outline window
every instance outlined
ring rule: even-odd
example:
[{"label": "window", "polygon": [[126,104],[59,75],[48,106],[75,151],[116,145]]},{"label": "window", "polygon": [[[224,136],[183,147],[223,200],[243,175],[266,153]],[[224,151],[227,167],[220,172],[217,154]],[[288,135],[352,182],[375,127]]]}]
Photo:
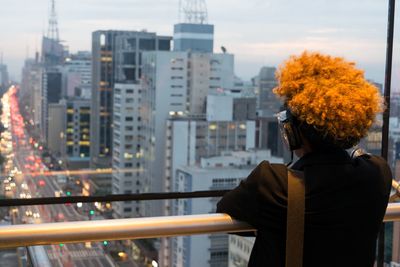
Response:
[{"label": "window", "polygon": [[123,55],[123,64],[130,65],[136,65],[136,53],[132,52],[124,52]]},{"label": "window", "polygon": [[140,39],[139,42],[139,49],[142,50],[155,50],[155,39]]},{"label": "window", "polygon": [[171,44],[170,40],[166,40],[160,39],[162,40],[158,40],[158,50],[164,51],[168,51],[170,50]]}]

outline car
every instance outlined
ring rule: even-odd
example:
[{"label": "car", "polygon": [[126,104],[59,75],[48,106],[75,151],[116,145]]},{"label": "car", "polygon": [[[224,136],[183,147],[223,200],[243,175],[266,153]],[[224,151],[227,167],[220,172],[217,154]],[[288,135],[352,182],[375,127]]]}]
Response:
[{"label": "car", "polygon": [[25,214],[28,218],[29,217],[33,216],[33,212],[30,210],[26,210]]}]

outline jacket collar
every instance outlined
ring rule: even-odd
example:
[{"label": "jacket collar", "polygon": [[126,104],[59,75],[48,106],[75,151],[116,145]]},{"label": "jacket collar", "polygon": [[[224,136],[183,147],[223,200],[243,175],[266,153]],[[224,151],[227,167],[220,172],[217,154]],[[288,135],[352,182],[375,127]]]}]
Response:
[{"label": "jacket collar", "polygon": [[295,162],[291,167],[292,169],[297,170],[303,170],[305,166],[312,165],[336,164],[345,163],[350,163],[351,159],[349,155],[346,150],[338,148],[333,149],[313,151],[305,155]]}]

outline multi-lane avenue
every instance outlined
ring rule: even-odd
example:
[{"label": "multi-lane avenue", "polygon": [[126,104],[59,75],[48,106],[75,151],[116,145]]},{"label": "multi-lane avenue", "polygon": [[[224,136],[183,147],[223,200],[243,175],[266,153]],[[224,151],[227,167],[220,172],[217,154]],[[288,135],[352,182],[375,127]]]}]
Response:
[{"label": "multi-lane avenue", "polygon": [[[48,170],[41,158],[40,147],[34,145],[32,139],[28,136],[25,128],[24,121],[19,111],[17,94],[18,88],[13,86],[4,95],[2,99],[3,109],[3,113],[1,117],[2,122],[6,129],[2,134],[3,140],[1,146],[5,148],[3,150],[6,158],[3,185],[6,196],[16,198],[47,197],[53,197],[63,193],[62,189],[55,176],[43,175],[30,175],[33,173],[41,173]],[[86,266],[101,267],[116,266],[109,255],[105,251],[105,246],[101,243],[79,243],[77,244],[60,244],[45,246],[40,250],[34,251],[44,251],[48,261],[51,266],[76,266],[81,267]],[[86,214],[84,215],[76,210],[76,206],[63,204],[59,205],[26,206],[12,209],[12,213],[13,223],[17,224],[24,223],[33,223],[86,220],[90,219]]]}]

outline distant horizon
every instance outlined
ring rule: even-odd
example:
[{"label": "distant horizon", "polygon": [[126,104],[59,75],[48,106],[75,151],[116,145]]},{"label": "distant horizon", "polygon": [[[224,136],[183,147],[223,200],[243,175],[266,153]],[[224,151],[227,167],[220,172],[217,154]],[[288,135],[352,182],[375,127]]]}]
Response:
[{"label": "distant horizon", "polygon": [[[308,0],[293,4],[290,0],[273,1],[251,0],[244,3],[238,0],[222,0],[218,1],[208,1],[208,24],[215,24],[214,43],[214,52],[219,52],[221,46],[227,47],[228,53],[235,55],[235,74],[246,82],[257,75],[262,66],[277,67],[292,54],[298,54],[305,50],[316,51],[344,57],[348,60],[356,62],[358,67],[364,70],[366,78],[383,84],[385,67],[387,20],[387,4],[369,0],[363,2],[339,0],[334,2],[327,1],[315,2]],[[173,36],[173,25],[178,23],[178,1],[156,0],[141,1],[137,0],[80,0],[64,1],[58,0],[56,6],[60,38],[73,54],[79,51],[91,51],[91,35],[93,31],[105,29],[122,30],[146,30],[160,35]],[[35,50],[40,50],[43,33],[47,32],[50,0],[37,0],[34,5],[28,5],[21,0],[3,0],[1,15],[2,35],[0,42],[0,50],[3,54],[3,63],[7,65],[10,77],[19,81],[24,61],[27,57],[34,58]],[[399,84],[398,74],[400,65],[396,51],[398,40],[395,40],[393,78],[393,89]],[[16,14],[24,14],[23,21]]]}]

